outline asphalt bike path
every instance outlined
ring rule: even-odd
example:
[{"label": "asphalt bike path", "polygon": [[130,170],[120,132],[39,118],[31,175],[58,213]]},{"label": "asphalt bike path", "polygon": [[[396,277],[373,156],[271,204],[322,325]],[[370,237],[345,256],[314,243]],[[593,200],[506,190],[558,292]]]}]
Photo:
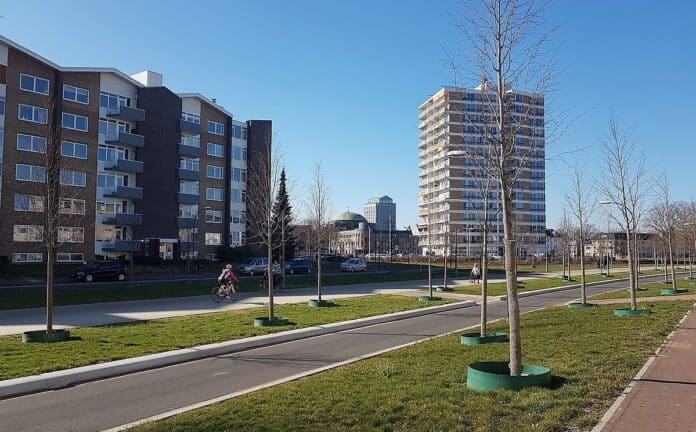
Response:
[{"label": "asphalt bike path", "polygon": [[[276,383],[280,380],[331,367],[353,359],[367,357],[386,350],[445,334],[479,323],[479,308],[474,306],[350,330],[171,366],[82,384],[68,388],[29,395],[0,401],[1,431],[90,431],[106,430],[174,411],[185,409],[211,401]],[[579,288],[520,298],[520,305],[523,312],[565,303],[578,298]],[[597,294],[625,287],[627,281],[618,281],[588,288],[589,294]],[[506,318],[506,302],[489,303],[489,320]],[[641,279],[641,284],[659,281],[661,276]]]}]

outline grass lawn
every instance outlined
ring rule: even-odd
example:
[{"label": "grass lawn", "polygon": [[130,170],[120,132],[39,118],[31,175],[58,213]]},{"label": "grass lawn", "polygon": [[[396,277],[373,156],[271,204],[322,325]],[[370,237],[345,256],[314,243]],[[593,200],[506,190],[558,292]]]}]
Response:
[{"label": "grass lawn", "polygon": [[[670,288],[672,287],[671,283],[658,282],[656,283],[648,284],[640,287],[648,289],[645,291],[636,291],[636,297],[649,297],[660,296],[660,292],[661,288]],[[601,294],[590,297],[590,299],[607,299],[626,298],[630,298],[630,293],[628,289],[622,289]],[[683,276],[677,275],[677,288],[682,288],[689,289],[689,292],[684,294],[692,294],[696,293],[696,280],[694,285],[688,280],[683,279]]]},{"label": "grass lawn", "polygon": [[[150,283],[87,283],[55,288],[54,305],[65,305],[177,297],[204,295],[209,295],[216,280],[209,280],[156,282]],[[427,272],[413,271],[370,274],[335,274],[322,276],[324,285],[339,285],[416,280],[421,280],[427,278]],[[0,310],[28,308],[45,306],[45,287],[28,287],[7,289],[0,288]],[[316,275],[287,276],[286,283],[287,288],[303,288],[316,286]],[[257,290],[262,278],[241,278],[241,291],[250,291]],[[432,272],[439,276],[442,271]]]},{"label": "grass lawn", "polygon": [[[580,284],[580,275],[572,275],[573,281],[565,281],[555,277],[529,279],[518,282],[518,292],[531,291],[548,288]],[[597,274],[590,274],[586,275],[586,283],[625,278],[629,277],[627,272],[623,273],[613,273],[608,277]],[[467,284],[454,287],[454,292],[458,293],[480,295],[481,291],[481,284]],[[488,295],[492,296],[507,295],[505,282],[488,283]],[[657,274],[654,270],[641,272],[641,275]]]},{"label": "grass lawn", "polygon": [[[456,336],[443,337],[303,379],[257,392],[136,428],[139,432],[228,431],[462,431],[555,431],[588,430],[594,426],[650,355],[691,306],[691,302],[657,303],[653,315],[630,319],[614,318],[610,306],[575,310],[555,308],[530,313],[522,317],[523,344],[525,362],[550,367],[554,376],[552,389],[532,388],[516,392],[508,391],[478,393],[466,389],[466,371],[468,363],[484,360],[507,361],[508,344],[494,344],[463,347]],[[506,323],[493,325],[491,330],[507,328]]]},{"label": "grass lawn", "polygon": [[373,296],[338,299],[336,307],[312,309],[305,304],[276,305],[276,315],[290,318],[292,325],[281,327],[253,327],[253,317],[265,316],[266,308],[255,308],[105,326],[76,328],[71,330],[72,341],[48,344],[22,344],[20,336],[0,336],[0,379],[5,379],[166,351],[206,344],[231,340],[323,324],[443,304],[449,301],[422,303],[411,297],[388,295]]}]

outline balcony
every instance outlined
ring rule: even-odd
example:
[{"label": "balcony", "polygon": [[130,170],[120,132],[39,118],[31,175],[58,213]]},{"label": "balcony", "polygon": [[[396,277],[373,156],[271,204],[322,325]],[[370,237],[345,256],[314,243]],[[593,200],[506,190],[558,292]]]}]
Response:
[{"label": "balcony", "polygon": [[110,144],[123,146],[135,148],[140,148],[144,147],[144,136],[130,133],[122,132],[118,132],[116,133],[107,135],[105,140],[106,144]]},{"label": "balcony", "polygon": [[104,169],[110,171],[116,171],[136,173],[139,174],[143,173],[144,167],[141,161],[121,159],[117,159],[116,161],[112,162],[106,162]]},{"label": "balcony", "polygon": [[102,224],[109,225],[142,225],[142,215],[140,214],[117,213],[112,217],[110,217],[102,221]]},{"label": "balcony", "polygon": [[179,204],[198,204],[199,202],[199,195],[195,194],[179,193],[177,195],[177,200]]},{"label": "balcony", "polygon": [[180,143],[179,148],[179,155],[182,156],[188,157],[197,158],[200,156],[200,147],[196,147],[185,145],[181,145]]},{"label": "balcony", "polygon": [[125,121],[135,122],[144,121],[145,119],[145,110],[137,108],[125,106],[122,105],[117,108],[108,111],[106,115],[109,118],[117,119]]},{"label": "balcony", "polygon": [[198,226],[197,221],[197,219],[193,218],[189,218],[179,217],[177,220],[177,227],[187,229],[191,228],[195,228]]},{"label": "balcony", "polygon": [[201,124],[197,123],[193,123],[182,119],[181,121],[180,119],[180,131],[183,133],[191,134],[196,135],[200,135],[201,133]]},{"label": "balcony", "polygon": [[178,178],[182,180],[197,181],[201,180],[200,179],[200,172],[198,171],[191,170],[182,168],[178,168]]},{"label": "balcony", "polygon": [[142,246],[142,242],[135,240],[117,240],[109,243],[105,242],[102,245],[102,250],[108,252],[127,252],[140,251]]},{"label": "balcony", "polygon": [[143,189],[139,187],[118,186],[116,190],[103,196],[113,198],[132,199],[143,199]]}]

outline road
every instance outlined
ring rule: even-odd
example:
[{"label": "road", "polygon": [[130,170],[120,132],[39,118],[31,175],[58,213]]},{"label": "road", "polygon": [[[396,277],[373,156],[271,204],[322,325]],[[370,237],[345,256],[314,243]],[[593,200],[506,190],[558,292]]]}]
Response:
[{"label": "road", "polygon": [[[0,401],[0,415],[3,431],[97,431],[111,428],[234,393],[268,384],[288,376],[304,373],[358,357],[476,325],[479,319],[477,306],[372,326],[186,363],[79,385],[69,388]],[[520,298],[520,305],[523,312],[567,302],[578,298],[578,289]],[[588,287],[589,294],[596,294],[624,287],[627,282],[610,282],[604,285]],[[489,307],[490,320],[506,317],[506,303],[494,302]],[[661,277],[641,279],[641,284],[658,281]]]}]

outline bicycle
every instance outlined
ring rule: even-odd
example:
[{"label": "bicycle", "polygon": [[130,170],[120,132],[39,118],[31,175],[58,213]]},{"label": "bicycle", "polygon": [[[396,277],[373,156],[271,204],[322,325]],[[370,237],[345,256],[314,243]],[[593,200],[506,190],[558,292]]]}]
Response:
[{"label": "bicycle", "polygon": [[[281,275],[274,275],[273,280],[273,287],[274,291],[279,291],[284,289],[285,285],[284,277]],[[268,278],[266,273],[262,279],[258,286],[258,291],[268,291]]]},{"label": "bicycle", "polygon": [[225,298],[229,298],[231,302],[236,302],[239,298],[239,294],[235,289],[233,284],[226,284],[218,284],[214,286],[211,293],[211,297],[214,303],[218,303],[222,302]]}]

